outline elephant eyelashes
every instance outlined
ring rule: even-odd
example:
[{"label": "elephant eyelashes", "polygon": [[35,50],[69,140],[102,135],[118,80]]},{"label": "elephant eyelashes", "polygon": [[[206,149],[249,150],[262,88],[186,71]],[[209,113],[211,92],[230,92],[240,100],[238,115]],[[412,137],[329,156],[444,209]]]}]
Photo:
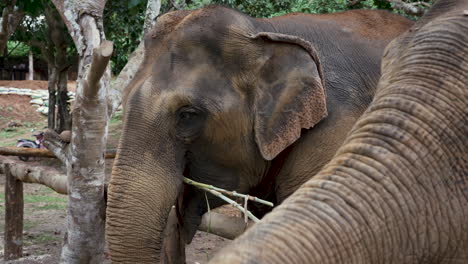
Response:
[{"label": "elephant eyelashes", "polygon": [[192,112],[182,112],[180,113],[179,114],[179,120],[186,120],[196,117],[197,114]]},{"label": "elephant eyelashes", "polygon": [[191,107],[182,107],[177,113],[177,137],[186,143],[189,143],[197,137],[200,133],[204,123],[205,118],[205,114],[201,111],[198,110]]},{"label": "elephant eyelashes", "polygon": [[197,118],[202,114],[201,111],[198,110],[192,107],[186,106],[182,107],[177,111],[178,122],[179,124],[183,124],[186,123],[186,125],[190,125],[188,123],[196,121]]}]

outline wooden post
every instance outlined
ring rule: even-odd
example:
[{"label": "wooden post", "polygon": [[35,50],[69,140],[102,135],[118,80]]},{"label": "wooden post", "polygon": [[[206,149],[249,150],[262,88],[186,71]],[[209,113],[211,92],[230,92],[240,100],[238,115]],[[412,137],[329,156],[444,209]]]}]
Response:
[{"label": "wooden post", "polygon": [[5,246],[4,251],[4,260],[6,261],[16,259],[22,257],[22,249],[23,241],[22,237],[23,231],[23,214],[24,210],[23,191],[23,186],[22,182],[15,179],[11,172],[9,163],[4,163],[4,172],[6,177],[5,190],[5,231],[4,242]]}]

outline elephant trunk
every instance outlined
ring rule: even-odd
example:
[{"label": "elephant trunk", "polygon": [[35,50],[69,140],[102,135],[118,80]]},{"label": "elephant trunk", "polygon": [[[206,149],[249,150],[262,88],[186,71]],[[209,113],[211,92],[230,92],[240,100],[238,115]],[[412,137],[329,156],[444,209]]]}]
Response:
[{"label": "elephant trunk", "polygon": [[[161,158],[144,161],[135,159],[132,151],[119,150],[113,169],[112,176],[109,186],[109,190],[107,210],[106,233],[111,258],[114,263],[154,263],[160,260],[163,232],[166,226],[166,221],[172,205],[174,205],[182,183],[182,165],[177,166],[171,161],[167,159],[167,153]],[[180,168],[180,171],[171,168]]]}]

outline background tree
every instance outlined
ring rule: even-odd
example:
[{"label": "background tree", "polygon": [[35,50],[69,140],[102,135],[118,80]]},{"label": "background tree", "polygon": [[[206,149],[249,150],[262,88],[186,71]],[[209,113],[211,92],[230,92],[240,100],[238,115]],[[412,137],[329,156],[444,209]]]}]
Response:
[{"label": "background tree", "polygon": [[68,80],[68,70],[76,56],[76,51],[64,23],[53,4],[48,0],[23,0],[25,17],[22,24],[18,28],[12,38],[31,46],[36,55],[40,56],[48,63],[48,88],[49,94],[48,117],[48,128],[54,129],[58,132],[71,129],[71,118],[68,100],[68,90],[67,86]]},{"label": "background tree", "polygon": [[[240,0],[161,0],[160,15],[174,10],[185,9],[194,9],[213,4],[218,4],[234,8],[254,17],[271,17],[294,12],[313,13],[326,13],[342,11],[352,9],[384,9],[407,16],[412,19],[416,19],[424,13],[430,6],[434,0],[425,0],[421,1],[413,0],[284,0],[280,1],[276,0],[252,0],[248,1]],[[114,41],[115,54],[112,58],[112,74],[118,74],[127,63],[130,53],[136,49],[142,37],[142,28],[147,1],[143,0],[132,0],[128,1],[110,1],[106,6],[104,12],[104,24],[106,35]]]},{"label": "background tree", "polygon": [[145,17],[146,3],[149,1],[143,0],[132,0],[130,1],[108,1],[104,10],[104,29],[107,37],[113,40],[115,49],[114,54],[116,55],[111,58],[112,72],[113,74],[117,75],[127,63],[129,55],[134,51],[140,42],[142,35],[143,25]]},{"label": "background tree", "polygon": [[[61,263],[102,263],[104,255],[104,221],[105,217],[104,188],[105,169],[104,156],[107,138],[107,128],[110,117],[120,103],[122,90],[131,79],[139,65],[143,54],[138,50],[130,60],[135,65],[125,66],[114,85],[110,90],[110,69],[107,65],[113,51],[111,42],[106,41],[103,29],[103,14],[106,0],[53,0],[53,1],[73,38],[80,59],[75,107],[73,113],[72,136],[69,144],[60,140],[58,134],[52,130],[48,130],[45,135],[45,142],[49,149],[66,164],[67,169],[69,202],[67,216],[67,233],[62,251]],[[153,24],[159,10],[160,2],[156,0],[150,0],[147,6],[151,9],[156,8],[157,10],[148,10],[146,22]],[[141,44],[140,50],[144,48]]]},{"label": "background tree", "polygon": [[15,32],[16,28],[20,23],[24,17],[24,13],[20,5],[16,5],[17,0],[5,0],[0,3],[1,16],[0,19],[0,55],[3,55],[7,44],[7,42],[11,35]]},{"label": "background tree", "polygon": [[196,8],[210,4],[222,4],[242,11],[254,17],[271,17],[293,12],[316,13],[325,13],[341,11],[360,8],[373,9],[377,8],[382,9],[386,9],[409,16],[416,17],[422,16],[425,10],[429,8],[433,0],[418,1],[414,0],[287,0],[283,1],[267,0],[253,0],[249,1],[237,0],[194,0],[189,3],[187,8]]}]

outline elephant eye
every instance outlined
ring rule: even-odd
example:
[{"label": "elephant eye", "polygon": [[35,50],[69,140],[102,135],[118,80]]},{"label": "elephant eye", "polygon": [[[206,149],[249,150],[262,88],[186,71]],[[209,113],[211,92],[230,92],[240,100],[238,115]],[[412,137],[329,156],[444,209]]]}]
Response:
[{"label": "elephant eye", "polygon": [[177,115],[178,120],[178,124],[184,126],[189,126],[192,124],[197,123],[197,120],[202,116],[202,112],[199,110],[193,107],[189,106],[184,106],[178,110]]},{"label": "elephant eye", "polygon": [[196,112],[188,111],[183,111],[179,113],[179,119],[183,121],[184,120],[188,120],[197,116],[197,113]]},{"label": "elephant eye", "polygon": [[204,125],[204,120],[206,119],[206,115],[204,111],[190,106],[186,106],[179,109],[177,113],[177,137],[187,144],[191,142],[197,138],[200,134]]}]

